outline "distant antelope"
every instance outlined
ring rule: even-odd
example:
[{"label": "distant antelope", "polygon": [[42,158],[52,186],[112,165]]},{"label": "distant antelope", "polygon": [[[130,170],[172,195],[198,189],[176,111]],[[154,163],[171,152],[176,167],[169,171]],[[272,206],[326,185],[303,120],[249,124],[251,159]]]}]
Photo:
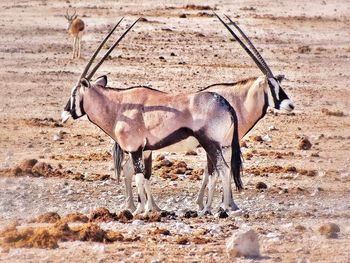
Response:
[{"label": "distant antelope", "polygon": [[[238,189],[242,189],[242,183],[240,178],[241,168],[241,155],[238,136],[238,126],[236,112],[223,97],[213,92],[205,92],[173,95],[150,88],[140,87],[125,89],[114,89],[107,87],[107,76],[101,76],[94,83],[90,81],[96,71],[114,48],[138,20],[137,19],[110,48],[88,75],[87,73],[95,57],[118,24],[114,28],[104,39],[91,58],[73,89],[70,97],[62,114],[62,121],[66,121],[70,117],[77,119],[86,114],[89,120],[100,128],[114,140],[124,152],[128,153],[132,161],[139,198],[139,202],[134,214],[145,213],[154,210],[151,194],[150,184],[144,161],[151,151],[161,149],[176,144],[181,148],[191,149],[199,144],[205,149],[213,171],[208,178],[208,183],[212,191],[217,179],[221,177],[224,192],[223,209],[229,209],[232,196],[230,192],[231,175]],[[202,213],[210,211],[214,192],[209,190],[208,199]],[[227,163],[224,157],[226,152],[231,157]]]},{"label": "distant antelope", "polygon": [[73,38],[73,53],[72,58],[80,58],[81,56],[81,41],[85,25],[82,19],[78,18],[78,15],[76,15],[76,9],[73,14],[74,15],[69,15],[68,11],[67,9],[65,17],[68,21],[68,25],[67,29],[69,33]]},{"label": "distant antelope", "polygon": [[[242,36],[249,46],[250,50],[227,24],[217,15],[215,14],[218,18],[253,60],[262,72],[264,76],[250,78],[233,83],[222,83],[210,85],[200,91],[206,91],[215,92],[223,96],[231,105],[235,110],[237,114],[239,134],[239,140],[253,128],[258,121],[265,116],[268,106],[278,109],[283,109],[290,112],[294,109],[294,105],[282,88],[281,83],[284,77],[283,75],[274,76],[272,72],[264,60],[261,55],[241,29],[227,16],[226,16]],[[123,168],[126,187],[126,209],[135,210],[132,193],[131,180],[133,172],[130,168],[130,161],[123,160],[124,154],[118,145],[114,143],[113,150],[113,157],[115,168],[116,177],[118,178]],[[208,166],[204,175],[201,188],[197,199],[197,203],[201,211],[204,206],[203,200],[205,189],[208,183],[208,175],[213,173],[213,167],[208,157]],[[239,209],[231,199],[231,210]],[[152,196],[150,202],[153,202],[153,206],[157,207]],[[151,160],[147,160],[146,165],[151,166]],[[151,167],[146,167],[146,171],[151,171]]]}]

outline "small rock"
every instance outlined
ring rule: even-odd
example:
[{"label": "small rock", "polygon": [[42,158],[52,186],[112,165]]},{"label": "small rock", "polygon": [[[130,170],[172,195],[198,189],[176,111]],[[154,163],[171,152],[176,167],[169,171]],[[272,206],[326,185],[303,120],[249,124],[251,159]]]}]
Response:
[{"label": "small rock", "polygon": [[275,131],[278,129],[273,125],[272,125],[268,127],[268,130],[271,131]]},{"label": "small rock", "polygon": [[271,142],[272,140],[271,136],[267,134],[261,139],[266,142]]},{"label": "small rock", "polygon": [[143,256],[142,252],[136,252],[132,254],[131,257],[132,258],[142,258]]},{"label": "small rock", "polygon": [[338,225],[330,222],[323,225],[318,229],[321,235],[325,235],[328,238],[337,238],[338,236],[338,232],[340,232],[340,229]]},{"label": "small rock", "polygon": [[248,148],[247,142],[245,141],[241,141],[240,143],[240,147],[243,148]]},{"label": "small rock", "polygon": [[18,167],[23,171],[31,171],[31,170],[38,161],[39,160],[33,159],[26,159],[24,160],[20,163]]},{"label": "small rock", "polygon": [[251,229],[247,231],[239,231],[229,238],[227,239],[226,244],[226,249],[229,255],[233,257],[259,257],[260,253],[259,242],[257,233],[253,230]]},{"label": "small rock", "polygon": [[260,189],[259,190],[263,189],[267,189],[267,185],[263,182],[258,182],[256,185],[256,189]]},{"label": "small rock", "polygon": [[178,16],[181,18],[186,18],[187,17],[186,14],[182,14]]},{"label": "small rock", "polygon": [[136,219],[137,220],[133,220],[132,225],[143,225],[146,223],[144,221]]},{"label": "small rock", "polygon": [[196,151],[194,150],[190,150],[186,152],[185,155],[190,155],[194,156],[198,155]]},{"label": "small rock", "polygon": [[219,211],[215,216],[219,218],[225,218],[229,217],[229,216],[226,211]]},{"label": "small rock", "polygon": [[257,135],[254,135],[249,137],[250,141],[263,142],[263,138],[261,136]]},{"label": "small rock", "polygon": [[297,148],[300,150],[307,150],[311,149],[312,145],[310,141],[309,142],[308,138],[304,137],[298,142],[298,144]]},{"label": "small rock", "polygon": [[198,215],[197,211],[186,211],[184,215],[185,218],[193,218],[198,217]]},{"label": "small rock", "polygon": [[62,138],[60,135],[56,134],[53,136],[53,140],[55,141],[59,141],[63,139]]}]

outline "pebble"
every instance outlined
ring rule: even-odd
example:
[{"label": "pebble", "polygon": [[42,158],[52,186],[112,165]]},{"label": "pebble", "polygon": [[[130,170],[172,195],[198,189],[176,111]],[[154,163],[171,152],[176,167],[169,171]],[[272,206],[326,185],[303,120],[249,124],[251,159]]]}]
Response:
[{"label": "pebble", "polygon": [[303,139],[302,137],[298,143],[297,149],[298,148],[300,150],[307,150],[311,149],[312,145],[308,138],[306,137],[303,137]]},{"label": "pebble", "polygon": [[263,136],[262,140],[266,142],[271,142],[272,141],[272,137],[270,135],[266,134],[267,135]]},{"label": "pebble", "polygon": [[319,227],[318,232],[319,230],[320,234],[326,236],[328,238],[337,238],[340,231],[340,229],[338,225],[334,223],[330,222],[329,223],[323,224],[323,225]]},{"label": "pebble", "polygon": [[131,258],[142,258],[143,256],[142,252],[138,252],[140,251],[133,253],[131,256]]},{"label": "pebble", "polygon": [[229,255],[233,257],[259,257],[260,255],[260,247],[257,233],[252,229],[248,230],[244,230],[238,231],[231,236],[231,237],[227,239],[226,244],[226,249]]},{"label": "pebble", "polygon": [[143,225],[146,223],[144,221],[136,219],[137,220],[133,220],[132,225]]},{"label": "pebble", "polygon": [[53,136],[53,140],[55,141],[59,141],[63,139],[62,138],[60,135],[56,134]]},{"label": "pebble", "polygon": [[278,129],[273,125],[269,126],[268,129],[270,131],[274,131]]},{"label": "pebble", "polygon": [[281,233],[275,232],[269,232],[271,233],[267,233],[266,236],[269,240],[270,241],[279,241],[283,239],[283,235]]},{"label": "pebble", "polygon": [[221,233],[222,231],[221,227],[218,225],[213,225],[209,230],[210,233],[216,235]]},{"label": "pebble", "polygon": [[259,190],[263,189],[267,189],[268,188],[266,184],[263,182],[258,182],[256,185],[256,189],[260,189]]}]

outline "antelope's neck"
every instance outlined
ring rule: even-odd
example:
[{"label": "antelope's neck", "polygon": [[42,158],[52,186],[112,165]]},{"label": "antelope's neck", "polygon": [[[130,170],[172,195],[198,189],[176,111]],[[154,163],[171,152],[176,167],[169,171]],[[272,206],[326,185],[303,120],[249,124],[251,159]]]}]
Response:
[{"label": "antelope's neck", "polygon": [[250,85],[246,86],[246,96],[244,96],[242,116],[241,117],[241,124],[239,128],[239,133],[240,139],[246,135],[255,125],[259,120],[265,116],[268,104],[264,86],[266,83],[266,79],[263,77],[259,77]]},{"label": "antelope's neck", "polygon": [[90,121],[96,125],[112,138],[115,139],[113,131],[117,117],[117,113],[115,110],[115,103],[113,108],[112,102],[108,95],[109,90],[104,88],[96,87],[91,87],[85,91],[84,97],[83,101],[84,109]]}]

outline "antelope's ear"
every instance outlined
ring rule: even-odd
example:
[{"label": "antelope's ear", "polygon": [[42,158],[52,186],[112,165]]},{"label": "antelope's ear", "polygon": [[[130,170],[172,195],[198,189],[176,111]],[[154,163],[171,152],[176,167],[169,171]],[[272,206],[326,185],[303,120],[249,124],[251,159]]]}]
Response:
[{"label": "antelope's ear", "polygon": [[100,86],[105,87],[107,86],[107,76],[105,75],[101,76],[95,81],[95,84]]},{"label": "antelope's ear", "polygon": [[84,87],[89,88],[91,87],[91,85],[89,81],[85,78],[82,78],[80,82]]},{"label": "antelope's ear", "polygon": [[285,75],[280,75],[282,74],[278,75],[275,77],[278,81],[280,84],[284,78],[285,80]]}]

